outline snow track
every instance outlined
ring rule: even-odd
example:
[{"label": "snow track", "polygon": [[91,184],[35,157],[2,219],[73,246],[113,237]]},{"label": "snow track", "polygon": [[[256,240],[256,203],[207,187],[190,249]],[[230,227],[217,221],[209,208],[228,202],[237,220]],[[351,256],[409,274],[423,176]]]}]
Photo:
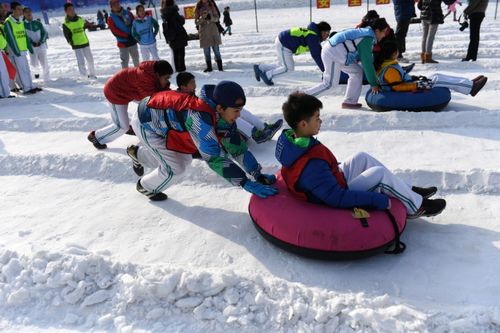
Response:
[{"label": "snow track", "polygon": [[[230,332],[500,332],[500,260],[500,171],[498,164],[500,153],[500,105],[497,92],[500,88],[500,26],[488,16],[483,25],[478,62],[460,63],[468,42],[468,33],[458,33],[458,24],[447,22],[439,28],[433,52],[440,65],[415,65],[414,73],[429,75],[437,71],[471,78],[484,73],[490,80],[476,98],[454,94],[448,108],[438,113],[375,112],[339,109],[345,86],[321,97],[323,126],[318,138],[333,150],[340,161],[358,150],[371,153],[404,179],[421,186],[436,185],[448,204],[446,211],[435,218],[410,220],[402,237],[409,249],[400,256],[382,255],[355,262],[321,262],[294,256],[270,245],[257,233],[247,212],[249,193],[229,185],[198,159],[166,191],[170,199],[161,203],[151,203],[134,189],[137,179],[124,148],[138,140],[126,135],[109,144],[106,151],[96,151],[86,138],[88,132],[108,124],[109,110],[101,90],[108,77],[119,69],[118,53],[109,30],[89,33],[99,77],[97,81],[76,78],[77,70],[73,54],[58,29],[51,25],[49,60],[53,77],[40,94],[0,101],[0,291],[0,331],[15,332]],[[274,40],[277,33],[290,26],[308,24],[307,8],[289,8],[290,1],[266,1],[258,5],[274,7],[259,12],[259,33],[255,33],[252,10],[235,10],[254,3],[246,1],[231,2],[234,36],[224,38],[221,49],[225,71],[205,74],[203,54],[194,40],[186,50],[188,69],[196,75],[198,88],[227,78],[243,85],[247,95],[247,108],[269,123],[281,117],[281,106],[289,93],[313,86],[322,76],[308,56],[296,57],[296,71],[278,78],[271,88],[255,81],[251,64],[275,61]],[[336,31],[354,25],[363,14],[361,9],[336,5],[330,10],[314,11],[313,20],[328,20]],[[275,141],[250,147],[267,172],[276,172],[280,166],[274,157]],[[406,57],[418,61],[421,32],[420,25],[411,25],[408,37]],[[378,10],[394,24],[392,6],[376,6]],[[158,41],[161,56],[169,61],[170,52],[163,39]],[[130,103],[129,112],[134,113],[137,104]],[[191,21],[187,22],[188,32],[194,32]]]}]

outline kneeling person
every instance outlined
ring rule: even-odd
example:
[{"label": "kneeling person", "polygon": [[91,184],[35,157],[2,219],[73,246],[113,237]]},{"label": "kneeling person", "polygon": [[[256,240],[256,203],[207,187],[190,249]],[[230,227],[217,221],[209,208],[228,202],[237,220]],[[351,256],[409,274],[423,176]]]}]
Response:
[{"label": "kneeling person", "polygon": [[[205,101],[193,95],[175,91],[167,91],[158,93],[141,101],[132,121],[132,126],[143,147],[129,154],[134,161],[134,169],[140,163],[147,163],[148,156],[153,156],[159,166],[138,180],[137,190],[154,201],[167,200],[167,195],[162,193],[172,182],[192,162],[192,155],[198,152],[211,169],[234,185],[242,187],[249,192],[264,198],[276,194],[277,190],[272,184],[277,180],[274,176],[261,173],[261,166],[248,150],[237,129],[236,121],[246,101],[244,92],[240,85],[231,81],[221,81],[214,89],[212,101]],[[249,180],[247,174],[251,175],[256,181]],[[242,170],[232,159],[244,168]]]},{"label": "kneeling person", "polygon": [[425,188],[411,187],[397,177],[376,159],[366,153],[358,153],[348,158],[339,165],[335,157],[329,149],[313,137],[318,134],[321,126],[320,111],[322,104],[316,97],[298,92],[290,95],[287,102],[283,103],[283,110],[284,118],[292,129],[283,131],[278,140],[276,151],[276,157],[282,165],[281,172],[289,190],[298,197],[311,202],[324,204],[336,208],[351,208],[356,207],[382,210],[390,208],[389,196],[400,200],[406,208],[409,219],[421,216],[433,216],[442,212],[446,205],[445,199],[427,199],[437,191],[436,187]]}]

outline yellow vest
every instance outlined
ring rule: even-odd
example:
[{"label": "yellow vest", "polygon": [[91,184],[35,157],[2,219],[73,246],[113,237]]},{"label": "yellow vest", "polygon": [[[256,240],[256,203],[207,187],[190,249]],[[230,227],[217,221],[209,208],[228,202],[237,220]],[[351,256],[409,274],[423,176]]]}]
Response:
[{"label": "yellow vest", "polygon": [[28,43],[25,29],[24,22],[21,20],[20,22],[16,22],[16,20],[9,16],[5,21],[5,24],[10,24],[15,39],[18,47],[21,52],[23,51],[27,51],[28,49]]},{"label": "yellow vest", "polygon": [[0,24],[0,50],[2,50],[6,48],[7,42],[3,32],[3,25]]},{"label": "yellow vest", "polygon": [[80,17],[75,21],[71,21],[65,20],[64,25],[71,31],[72,35],[72,46],[77,46],[84,45],[89,43],[89,41],[85,32],[84,26],[85,24],[84,19]]},{"label": "yellow vest", "polygon": [[[290,35],[293,37],[301,37],[305,38],[309,35],[317,35],[317,33],[311,30],[305,28],[295,27],[290,29]],[[304,53],[309,52],[309,47],[307,46],[299,45],[294,54],[299,55]]]}]

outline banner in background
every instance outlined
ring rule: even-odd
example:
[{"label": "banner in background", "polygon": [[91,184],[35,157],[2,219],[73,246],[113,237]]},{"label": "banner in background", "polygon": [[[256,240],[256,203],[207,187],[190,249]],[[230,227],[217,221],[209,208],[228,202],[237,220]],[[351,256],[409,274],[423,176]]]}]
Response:
[{"label": "banner in background", "polygon": [[184,9],[184,15],[185,19],[194,19],[195,15],[195,6],[185,6]]},{"label": "banner in background", "polygon": [[381,5],[390,4],[390,0],[376,0],[376,5]]},{"label": "banner in background", "polygon": [[318,9],[330,8],[330,0],[317,0],[316,5]]},{"label": "banner in background", "polygon": [[361,6],[362,4],[362,0],[348,0],[348,6],[350,7],[357,6]]}]

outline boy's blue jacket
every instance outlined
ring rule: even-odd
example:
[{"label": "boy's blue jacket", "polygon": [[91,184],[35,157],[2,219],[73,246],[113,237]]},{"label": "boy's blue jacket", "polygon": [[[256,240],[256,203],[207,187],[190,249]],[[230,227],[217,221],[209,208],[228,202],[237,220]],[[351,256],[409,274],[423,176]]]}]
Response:
[{"label": "boy's blue jacket", "polygon": [[290,49],[294,54],[299,47],[300,46],[308,46],[310,54],[322,72],[324,71],[324,67],[323,63],[321,59],[321,34],[317,27],[316,23],[312,22],[306,28],[313,31],[317,33],[315,35],[311,34],[306,37],[295,37],[290,35],[290,30],[282,31],[279,35],[279,39],[283,46]]},{"label": "boy's blue jacket", "polygon": [[[346,208],[361,207],[383,210],[387,208],[389,203],[389,198],[385,195],[377,192],[359,191],[354,191],[342,188],[337,181],[326,161],[318,159],[312,159],[305,167],[296,185],[296,189],[306,194],[309,202],[320,203],[336,208]],[[308,152],[311,147],[321,143],[313,137],[309,138],[308,143],[301,138],[302,143],[306,142],[306,145],[298,145],[297,142],[290,138],[290,130],[284,130],[278,139],[276,150],[276,157],[281,164],[285,167],[291,167],[297,159]]]}]

